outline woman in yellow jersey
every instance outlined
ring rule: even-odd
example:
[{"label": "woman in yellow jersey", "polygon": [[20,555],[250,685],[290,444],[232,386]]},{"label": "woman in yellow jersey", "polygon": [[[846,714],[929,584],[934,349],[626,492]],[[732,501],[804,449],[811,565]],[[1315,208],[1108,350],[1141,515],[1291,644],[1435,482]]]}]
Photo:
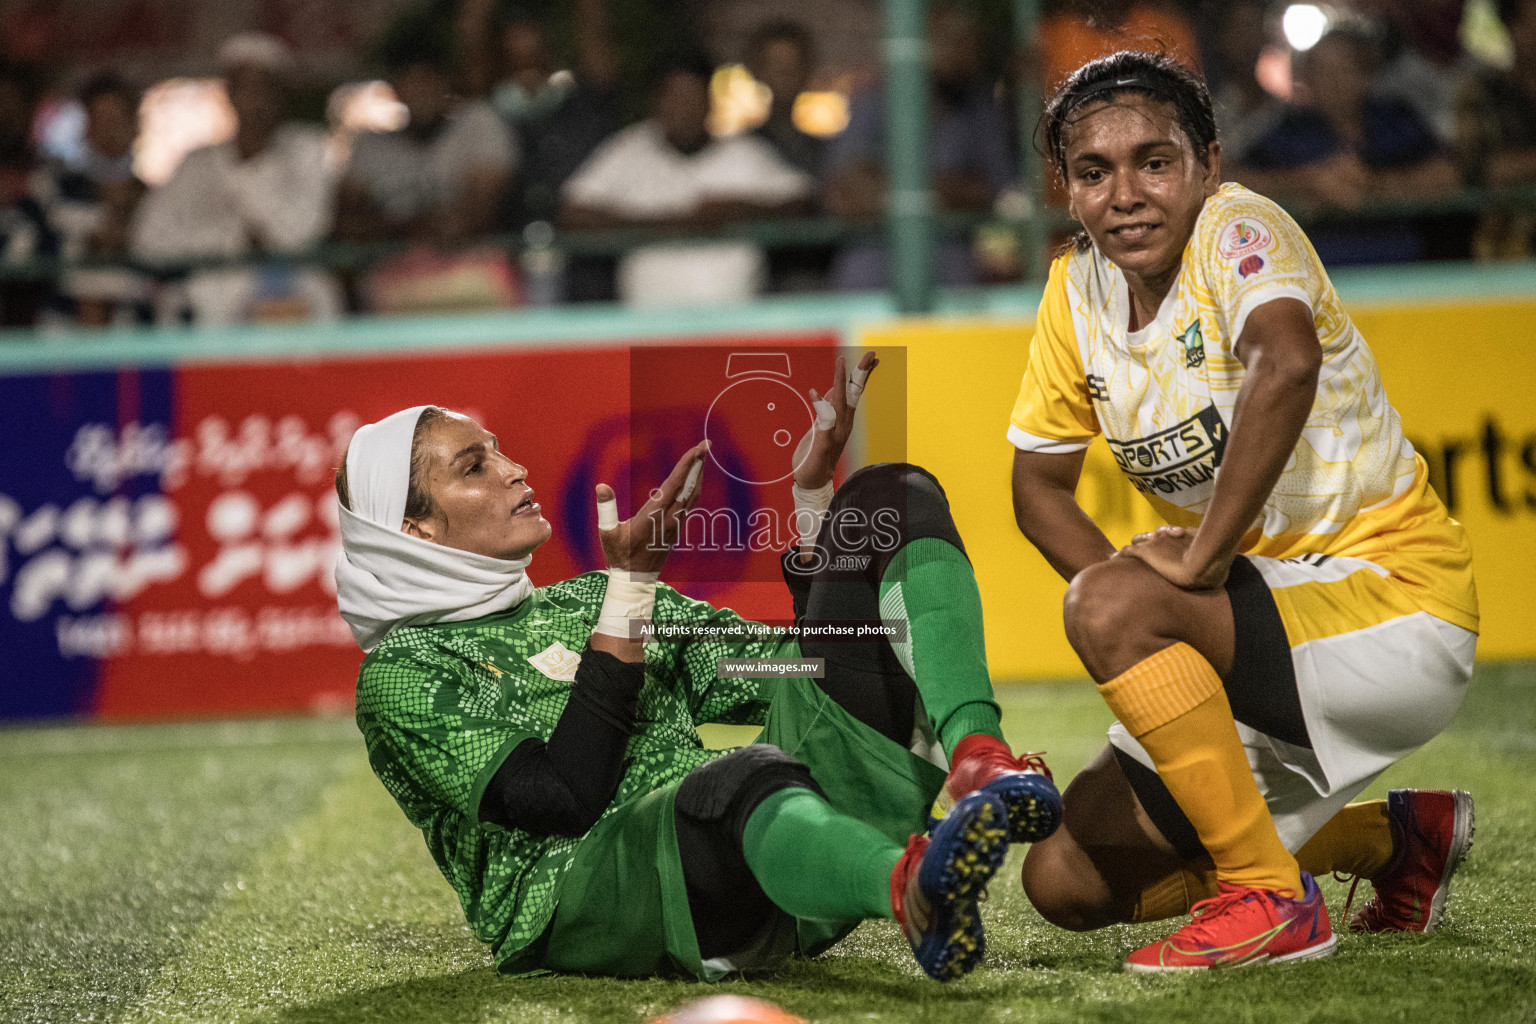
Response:
[{"label": "woman in yellow jersey", "polygon": [[[1301,229],[1275,203],[1221,178],[1219,145],[1205,84],[1168,57],[1125,51],[1080,67],[1047,106],[1044,139],[1084,233],[1052,267],[1009,436],[1016,448],[1013,487],[1018,525],[1070,584],[1065,605],[1066,634],[1116,716],[1108,749],[1069,787],[1062,830],[1029,852],[1024,886],[1045,918],[1075,930],[1195,912],[1180,931],[1129,955],[1128,970],[1191,969],[1326,956],[1336,945],[1313,875],[1333,869],[1372,879],[1376,895],[1351,925],[1358,930],[1427,930],[1437,924],[1449,880],[1471,842],[1472,801],[1466,792],[1398,790],[1385,801],[1347,804],[1388,766],[1430,739],[1452,719],[1471,672],[1478,620],[1468,540],[1435,495],[1386,395],[1375,363]],[[1170,524],[1117,551],[1074,500],[1086,447],[1100,433],[1128,479]]]}]

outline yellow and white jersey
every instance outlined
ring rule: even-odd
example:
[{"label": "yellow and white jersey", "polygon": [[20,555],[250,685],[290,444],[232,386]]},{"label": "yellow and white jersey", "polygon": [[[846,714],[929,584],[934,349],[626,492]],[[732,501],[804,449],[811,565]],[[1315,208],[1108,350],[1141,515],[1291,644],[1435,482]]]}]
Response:
[{"label": "yellow and white jersey", "polygon": [[1324,355],[1316,397],[1297,447],[1242,547],[1244,553],[1282,559],[1309,554],[1346,555],[1376,561],[1408,584],[1425,610],[1469,630],[1478,628],[1469,543],[1429,487],[1426,466],[1405,438],[1398,413],[1389,405],[1373,354],[1350,319],[1306,235],[1276,203],[1230,182],[1206,201],[1184,253],[1180,274],[1151,323],[1129,331],[1130,295],[1122,272],[1093,246],[1056,259],[1042,301],[1027,369],[1007,436],[1019,449],[1050,453],[1081,451],[1101,432],[1126,477],[1168,523],[1197,527],[1211,499],[1245,370],[1234,350],[1249,313],[1270,300],[1289,297],[1309,305]]}]

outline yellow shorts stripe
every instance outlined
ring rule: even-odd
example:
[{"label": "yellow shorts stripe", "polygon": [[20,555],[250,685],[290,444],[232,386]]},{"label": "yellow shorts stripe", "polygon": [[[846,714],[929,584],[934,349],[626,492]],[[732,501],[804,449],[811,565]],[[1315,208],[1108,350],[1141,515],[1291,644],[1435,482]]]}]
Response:
[{"label": "yellow shorts stripe", "polygon": [[1401,584],[1362,566],[1359,570],[1336,580],[1310,580],[1283,587],[1272,587],[1271,592],[1285,628],[1290,646],[1294,648],[1309,641],[1350,633],[1423,610],[1408,598]]}]

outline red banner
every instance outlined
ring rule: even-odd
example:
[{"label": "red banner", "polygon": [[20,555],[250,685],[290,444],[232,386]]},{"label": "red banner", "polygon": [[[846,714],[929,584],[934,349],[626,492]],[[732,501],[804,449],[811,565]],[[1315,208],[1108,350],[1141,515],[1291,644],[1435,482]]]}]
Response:
[{"label": "red banner", "polygon": [[[174,542],[156,549],[156,562],[144,566],[147,583],[93,615],[61,616],[54,629],[65,657],[94,657],[101,671],[92,707],[108,717],[296,711],[349,707],[360,653],[335,608],[333,568],[339,542],[332,477],[353,429],[407,406],[433,403],[470,414],[499,436],[503,450],[527,467],[555,536],[536,553],[529,573],[540,584],[601,567],[592,520],[591,486],[601,480],[638,499],[701,434],[708,409],[687,389],[649,390],[645,425],[632,419],[631,348],[615,347],[205,366],[178,369],[171,374],[170,428],[146,457],[131,373],[119,376],[118,430],[102,430],[92,456],[112,473],[154,472],[164,497],[161,531]],[[691,551],[666,573],[685,592],[736,608],[751,617],[789,617],[788,593],[777,580],[776,552],[744,551],[704,560]],[[832,336],[730,339],[730,348],[762,346],[819,353],[804,361],[829,381]],[[665,349],[671,366],[687,362],[686,349]],[[677,406],[664,425],[653,418],[671,400]],[[712,394],[722,389],[713,379],[699,386]]]}]

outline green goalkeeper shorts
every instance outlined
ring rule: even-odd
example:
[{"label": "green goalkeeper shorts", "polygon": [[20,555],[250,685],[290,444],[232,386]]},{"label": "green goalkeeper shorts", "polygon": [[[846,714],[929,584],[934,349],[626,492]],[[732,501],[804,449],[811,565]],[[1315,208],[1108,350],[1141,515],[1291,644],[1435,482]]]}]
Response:
[{"label": "green goalkeeper shorts", "polygon": [[[783,914],[766,923],[760,942],[739,957],[702,960],[693,926],[674,822],[674,802],[680,782],[659,788],[608,815],[576,850],[574,863],[562,878],[555,915],[543,938],[501,965],[503,972],[520,974],[544,971],[627,977],[682,975],[712,981],[732,972],[771,970],[792,954],[817,955],[847,935],[860,922],[795,919]],[[758,742],[773,744],[805,763],[837,812],[865,821],[900,844],[926,828],[926,816],[945,778],[945,771],[857,721],[808,679],[786,679],[774,700]]]}]

